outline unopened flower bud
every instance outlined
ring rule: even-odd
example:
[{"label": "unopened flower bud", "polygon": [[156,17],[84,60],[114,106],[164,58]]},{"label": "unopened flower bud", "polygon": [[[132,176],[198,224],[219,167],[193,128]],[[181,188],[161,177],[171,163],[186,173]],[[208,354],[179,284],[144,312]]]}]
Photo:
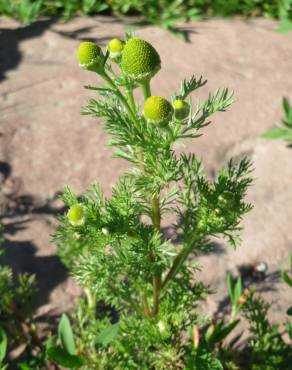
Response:
[{"label": "unopened flower bud", "polygon": [[108,235],[109,233],[109,231],[107,227],[103,227],[101,230],[104,235]]},{"label": "unopened flower bud", "polygon": [[160,56],[151,44],[141,39],[137,38],[130,38],[126,43],[123,51],[121,63],[121,67],[125,75],[129,78],[136,82],[141,82],[146,81],[150,79],[157,73],[161,66]]},{"label": "unopened flower bud", "polygon": [[193,328],[193,335],[194,347],[197,348],[199,347],[200,340],[200,336],[199,329],[197,325],[194,325]]},{"label": "unopened flower bud", "polygon": [[68,219],[70,223],[74,226],[80,226],[84,224],[85,220],[85,214],[83,206],[79,204],[74,204],[76,205],[71,206],[67,214]]},{"label": "unopened flower bud", "polygon": [[172,107],[169,101],[161,97],[157,96],[149,96],[151,97],[147,98],[144,104],[144,116],[148,122],[153,123],[157,125],[163,126],[167,124],[171,119],[173,111]]},{"label": "unopened flower bud", "polygon": [[109,58],[114,61],[116,62],[120,62],[121,58],[125,43],[121,40],[117,38],[113,38],[108,44]]},{"label": "unopened flower bud", "polygon": [[86,70],[93,71],[100,74],[104,71],[104,56],[101,49],[96,43],[88,41],[84,42],[83,42],[79,45],[78,54],[78,58],[79,66],[84,69]]},{"label": "unopened flower bud", "polygon": [[159,329],[159,330],[162,334],[164,332],[166,328],[164,323],[162,322],[164,321],[159,321],[157,325]]},{"label": "unopened flower bud", "polygon": [[175,99],[173,102],[173,106],[174,110],[175,118],[179,120],[186,119],[184,118],[188,117],[190,110],[190,106],[188,103],[181,99]]}]

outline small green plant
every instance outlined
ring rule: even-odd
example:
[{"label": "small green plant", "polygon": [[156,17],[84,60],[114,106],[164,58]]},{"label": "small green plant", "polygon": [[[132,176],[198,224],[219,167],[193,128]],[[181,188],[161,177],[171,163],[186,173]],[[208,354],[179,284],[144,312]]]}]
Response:
[{"label": "small green plant", "polygon": [[[33,349],[42,347],[42,343],[38,337],[33,318],[33,304],[36,291],[36,287],[35,276],[26,273],[20,274],[14,279],[12,269],[6,265],[0,264],[0,351],[0,369],[3,370],[7,368],[6,357],[9,348],[12,348],[20,345],[23,346],[23,351],[29,356]],[[0,243],[4,243],[3,230],[2,225],[0,223]],[[0,257],[4,252],[0,248]]]},{"label": "small green plant", "polygon": [[292,143],[292,106],[287,98],[283,98],[282,104],[283,108],[284,116],[282,120],[282,127],[277,127],[269,130],[262,135],[263,138],[268,139],[281,139],[287,141],[288,143]]},{"label": "small green plant", "polygon": [[231,316],[234,317],[238,314],[241,307],[242,302],[241,300],[243,292],[242,280],[240,276],[235,282],[230,272],[227,275],[227,285],[228,293],[230,297],[232,306],[232,312]]},{"label": "small green plant", "polygon": [[[282,279],[288,286],[292,288],[292,254],[290,257],[290,271],[283,268],[282,267],[281,273]],[[292,306],[290,307],[289,307],[287,311],[287,315],[292,316]]]},{"label": "small green plant", "polygon": [[[66,352],[68,356],[76,356],[83,361],[82,369],[167,369],[196,368],[195,364],[201,363],[200,368],[222,368],[215,349],[217,343],[222,341],[236,325],[236,321],[218,324],[213,333],[208,335],[208,346],[202,351],[194,351],[192,335],[188,340],[183,339],[190,329],[204,321],[197,308],[198,304],[209,292],[209,288],[195,278],[198,266],[195,260],[196,253],[211,249],[209,238],[215,236],[223,236],[234,248],[239,242],[240,221],[243,215],[251,210],[251,205],[244,202],[244,197],[251,182],[249,161],[245,158],[237,164],[231,160],[226,167],[220,170],[216,179],[212,182],[204,173],[201,162],[194,154],[177,154],[175,150],[176,143],[197,138],[202,134],[202,129],[210,124],[210,117],[216,112],[224,112],[233,101],[231,92],[224,87],[208,95],[205,101],[199,101],[193,106],[189,95],[207,83],[202,77],[183,81],[178,92],[170,98],[152,95],[151,81],[161,68],[161,59],[154,47],[144,40],[127,35],[125,40],[112,40],[104,51],[93,42],[82,42],[78,51],[79,66],[87,71],[96,73],[105,83],[104,87],[90,85],[85,87],[101,96],[97,99],[91,99],[81,113],[104,119],[105,129],[110,137],[110,145],[115,148],[114,156],[128,161],[133,168],[119,178],[110,198],[105,198],[99,185],[95,184],[84,194],[78,197],[66,186],[63,199],[69,210],[61,219],[55,238],[61,258],[72,274],[83,288],[86,295],[73,315],[76,351],[72,352],[61,342],[47,351],[48,356],[61,366],[61,360],[54,355]],[[163,232],[164,220],[171,215],[176,217],[173,227],[176,243]],[[143,100],[136,100],[134,92],[137,88],[142,90]]]}]

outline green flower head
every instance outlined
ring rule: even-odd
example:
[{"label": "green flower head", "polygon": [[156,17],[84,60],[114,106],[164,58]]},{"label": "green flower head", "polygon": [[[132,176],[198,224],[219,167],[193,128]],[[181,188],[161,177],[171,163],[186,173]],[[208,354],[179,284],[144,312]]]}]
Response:
[{"label": "green flower head", "polygon": [[79,226],[84,224],[85,220],[85,214],[84,209],[81,204],[76,204],[72,206],[71,206],[67,214],[68,219],[72,226]]},{"label": "green flower head", "polygon": [[152,45],[145,41],[141,39],[137,38],[130,38],[126,43],[123,52],[121,63],[121,67],[125,75],[127,75],[131,79],[137,82],[142,82],[151,79],[158,71],[161,67],[161,61],[159,55]]},{"label": "green flower head", "polygon": [[98,45],[93,42],[83,42],[79,45],[78,52],[78,58],[79,66],[84,69],[86,70],[93,71],[98,73],[102,73],[104,70],[104,56],[101,49]]},{"label": "green flower head", "polygon": [[173,102],[173,106],[174,110],[175,118],[179,120],[185,119],[189,114],[190,110],[190,106],[188,103],[181,99],[175,99]]},{"label": "green flower head", "polygon": [[171,105],[169,101],[161,97],[157,96],[149,96],[151,97],[147,98],[144,104],[144,116],[148,122],[156,124],[162,126],[166,125],[170,120],[172,116],[173,110]]},{"label": "green flower head", "polygon": [[120,62],[121,58],[125,43],[121,40],[117,38],[113,38],[108,44],[108,48],[109,54],[110,59],[116,62]]}]

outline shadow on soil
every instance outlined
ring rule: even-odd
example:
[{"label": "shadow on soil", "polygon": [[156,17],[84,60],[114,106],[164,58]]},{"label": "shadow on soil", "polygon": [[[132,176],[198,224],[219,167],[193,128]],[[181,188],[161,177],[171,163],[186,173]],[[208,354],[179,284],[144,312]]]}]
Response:
[{"label": "shadow on soil", "polygon": [[12,69],[16,69],[22,59],[22,55],[19,49],[19,46],[21,42],[27,39],[38,37],[44,33],[46,29],[50,27],[56,20],[51,19],[39,21],[29,26],[21,27],[14,29],[4,28],[0,28],[0,43],[1,47],[0,52],[0,81],[6,78],[6,72]]},{"label": "shadow on soil", "polygon": [[41,204],[30,195],[22,195],[18,196],[13,194],[8,195],[1,199],[1,207],[4,211],[0,218],[0,223],[4,218],[5,222],[4,230],[5,236],[5,241],[3,246],[5,253],[0,262],[11,267],[15,276],[24,272],[36,275],[38,292],[36,302],[36,308],[48,302],[51,291],[68,277],[68,273],[57,255],[40,256],[36,255],[38,250],[37,246],[29,240],[17,240],[17,234],[23,230],[29,227],[31,221],[34,215],[42,216],[46,220],[46,216],[62,214],[66,209],[63,207],[57,207],[53,205],[59,195],[57,192],[53,198]]},{"label": "shadow on soil", "polygon": [[[21,26],[17,28],[4,28],[0,27],[0,82],[6,78],[6,74],[9,70],[16,69],[21,62],[23,57],[20,47],[20,43],[28,39],[39,37],[48,29],[53,32],[63,37],[83,41],[83,40],[96,42],[103,46],[112,38],[118,36],[114,35],[113,36],[100,38],[96,37],[95,38],[86,36],[91,30],[97,28],[105,23],[111,24],[109,23],[123,22],[117,19],[108,17],[108,19],[99,20],[91,26],[78,28],[72,31],[61,31],[53,28],[52,26],[58,22],[57,18],[44,19],[27,26]],[[96,32],[97,36],[98,32]]]}]

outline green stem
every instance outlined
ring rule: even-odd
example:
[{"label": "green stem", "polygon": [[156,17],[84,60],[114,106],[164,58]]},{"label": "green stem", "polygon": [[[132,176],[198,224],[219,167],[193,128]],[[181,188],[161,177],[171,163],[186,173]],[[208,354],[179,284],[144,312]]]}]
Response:
[{"label": "green stem", "polygon": [[136,106],[133,94],[133,90],[127,89],[126,92],[128,103],[134,113],[136,113]]},{"label": "green stem", "polygon": [[151,312],[150,311],[148,302],[147,297],[145,293],[143,293],[142,296],[142,300],[144,308],[144,313],[146,317],[150,317],[151,316]]},{"label": "green stem", "polygon": [[84,288],[84,290],[86,297],[88,305],[90,309],[95,309],[95,301],[91,292],[88,288]]},{"label": "green stem", "polygon": [[145,101],[148,97],[152,96],[151,95],[150,80],[147,80],[142,83],[141,84],[142,92],[143,90],[144,99]]},{"label": "green stem", "polygon": [[[153,278],[153,316],[156,317],[158,313],[159,309],[160,300],[161,280],[161,275],[160,273],[156,273]],[[157,228],[158,231],[160,231],[161,217],[160,208],[159,197],[154,197],[151,202],[151,216],[153,225]],[[155,261],[155,257],[151,252],[150,259],[150,260],[154,262]]]},{"label": "green stem", "polygon": [[168,282],[174,278],[180,268],[181,267],[188,256],[191,250],[191,249],[188,245],[181,250],[181,251],[176,257],[171,268],[162,283],[162,290],[168,283]]},{"label": "green stem", "polygon": [[[152,314],[155,318],[158,314],[160,301],[161,279],[161,273],[155,273],[153,279],[153,309]],[[155,197],[151,200],[151,216],[153,225],[160,231],[161,216],[160,211],[159,196]],[[141,87],[144,95],[144,100],[151,96],[150,79],[141,83]],[[151,262],[155,262],[155,255],[151,252],[149,257]]]},{"label": "green stem", "polygon": [[123,103],[130,116],[134,123],[135,121],[136,123],[136,118],[135,114],[132,110],[126,98],[124,97],[119,89],[109,75],[104,71],[100,76],[104,79],[113,90],[115,90],[116,94],[121,102]]}]

